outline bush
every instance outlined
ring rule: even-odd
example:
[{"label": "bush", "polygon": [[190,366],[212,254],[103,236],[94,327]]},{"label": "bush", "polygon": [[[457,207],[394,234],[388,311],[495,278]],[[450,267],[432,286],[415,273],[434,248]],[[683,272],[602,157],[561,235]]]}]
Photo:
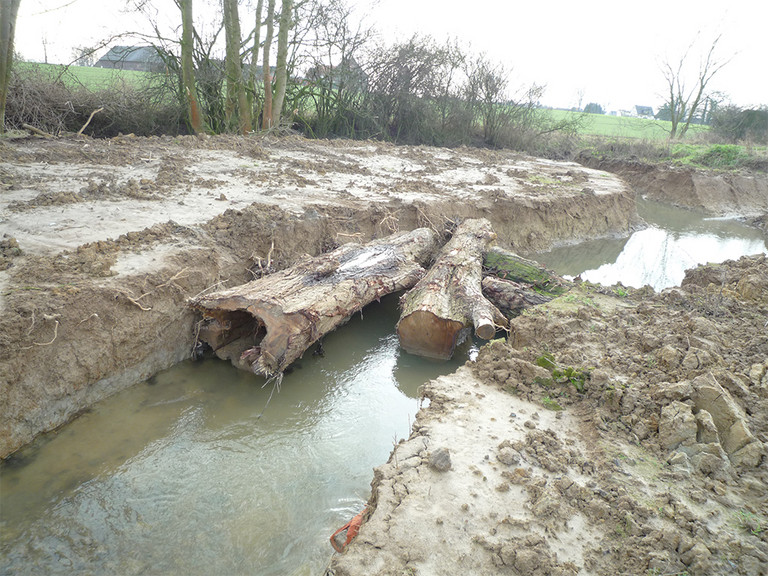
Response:
[{"label": "bush", "polygon": [[755,143],[768,144],[768,107],[763,107],[756,109],[742,109],[736,106],[728,106],[718,110],[713,114],[712,127],[713,133],[722,138],[727,142],[735,143],[741,141],[748,141]]},{"label": "bush", "polygon": [[174,135],[186,132],[182,108],[165,87],[149,74],[144,82],[129,82],[118,77],[107,85],[92,90],[76,82],[68,84],[64,81],[66,70],[59,67],[43,67],[31,65],[13,67],[6,109],[6,123],[8,128],[21,128],[22,124],[28,124],[52,134],[80,131],[93,111],[102,108],[101,112],[94,115],[84,133],[96,137],[109,137],[121,134],[152,135],[169,134]]}]

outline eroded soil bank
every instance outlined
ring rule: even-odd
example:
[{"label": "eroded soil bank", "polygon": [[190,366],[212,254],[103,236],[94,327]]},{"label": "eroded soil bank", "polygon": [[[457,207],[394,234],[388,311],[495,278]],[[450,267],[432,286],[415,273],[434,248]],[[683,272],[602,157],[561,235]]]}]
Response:
[{"label": "eroded soil bank", "polygon": [[728,172],[651,164],[637,160],[598,158],[588,155],[581,155],[578,160],[586,166],[616,174],[629,183],[638,196],[696,210],[716,216],[738,216],[764,223],[768,208],[768,178],[765,173],[755,172]]},{"label": "eroded soil bank", "polygon": [[468,149],[454,150],[345,141],[311,141],[300,138],[138,138],[130,136],[103,141],[88,139],[25,139],[0,142],[1,201],[0,308],[0,456],[5,457],[41,433],[61,425],[98,400],[191,355],[195,318],[185,303],[203,291],[238,285],[262,274],[285,267],[306,253],[313,255],[352,240],[363,241],[419,226],[431,227],[441,234],[463,218],[482,216],[491,220],[502,246],[522,252],[549,247],[553,242],[627,233],[638,225],[633,193],[621,180],[604,172],[502,152]]}]

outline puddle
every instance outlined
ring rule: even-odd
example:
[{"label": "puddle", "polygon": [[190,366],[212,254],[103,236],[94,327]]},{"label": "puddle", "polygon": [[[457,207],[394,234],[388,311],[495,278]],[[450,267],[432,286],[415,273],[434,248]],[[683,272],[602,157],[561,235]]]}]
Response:
[{"label": "puddle", "polygon": [[399,349],[394,329],[397,318],[397,298],[388,297],[324,339],[325,357],[306,354],[266,404],[273,389],[263,379],[237,370],[222,361],[185,362],[100,403],[77,420],[42,438],[1,465],[0,548],[4,573],[39,574],[105,573],[112,574],[321,574],[332,553],[328,537],[363,508],[369,494],[373,467],[386,461],[394,442],[407,435],[418,407],[418,387],[429,379],[456,369],[472,351],[468,343],[452,362],[434,362],[407,355]]},{"label": "puddle", "polygon": [[650,284],[656,291],[681,284],[685,270],[707,262],[717,263],[747,255],[768,252],[764,238],[760,231],[737,220],[721,218],[710,218],[694,212],[650,201],[638,201],[638,213],[651,227],[635,233],[627,239],[601,239],[530,256],[561,275],[574,277],[580,274],[583,280],[608,285],[619,283],[638,288]]}]

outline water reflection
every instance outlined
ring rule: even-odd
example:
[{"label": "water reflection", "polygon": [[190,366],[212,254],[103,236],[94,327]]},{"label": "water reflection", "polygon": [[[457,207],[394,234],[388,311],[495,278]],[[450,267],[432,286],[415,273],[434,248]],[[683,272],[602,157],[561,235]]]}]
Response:
[{"label": "water reflection", "polygon": [[744,255],[768,252],[760,231],[735,220],[719,218],[707,218],[697,213],[648,201],[639,201],[638,212],[651,226],[633,234],[628,240],[606,239],[563,248],[532,256],[560,274],[572,276],[580,275],[584,280],[609,285],[620,282],[626,286],[641,287],[648,284],[658,291],[681,283],[686,270],[699,264],[736,259]]},{"label": "water reflection", "polygon": [[2,487],[0,494],[0,554],[4,573],[23,574],[103,573],[108,574],[320,574],[331,553],[327,537],[362,508],[369,492],[372,468],[386,460],[394,442],[406,435],[418,406],[416,390],[424,381],[455,369],[466,357],[467,350],[450,363],[425,361],[400,352],[393,330],[397,317],[396,298],[388,298],[325,339],[325,357],[306,354],[265,407],[272,388],[263,380],[218,361],[184,363],[99,404],[93,411],[30,447],[0,468]]}]

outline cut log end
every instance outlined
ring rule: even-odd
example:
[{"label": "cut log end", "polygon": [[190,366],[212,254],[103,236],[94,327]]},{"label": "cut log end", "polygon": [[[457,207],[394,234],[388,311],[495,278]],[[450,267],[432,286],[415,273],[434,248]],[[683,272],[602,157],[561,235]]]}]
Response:
[{"label": "cut log end", "polygon": [[397,329],[401,347],[408,353],[430,358],[447,360],[451,358],[456,347],[466,333],[465,327],[463,323],[439,317],[428,311],[418,310],[400,319]]},{"label": "cut log end", "polygon": [[495,336],[496,330],[496,326],[491,318],[478,318],[474,320],[475,329],[475,333],[480,339],[489,340]]}]

